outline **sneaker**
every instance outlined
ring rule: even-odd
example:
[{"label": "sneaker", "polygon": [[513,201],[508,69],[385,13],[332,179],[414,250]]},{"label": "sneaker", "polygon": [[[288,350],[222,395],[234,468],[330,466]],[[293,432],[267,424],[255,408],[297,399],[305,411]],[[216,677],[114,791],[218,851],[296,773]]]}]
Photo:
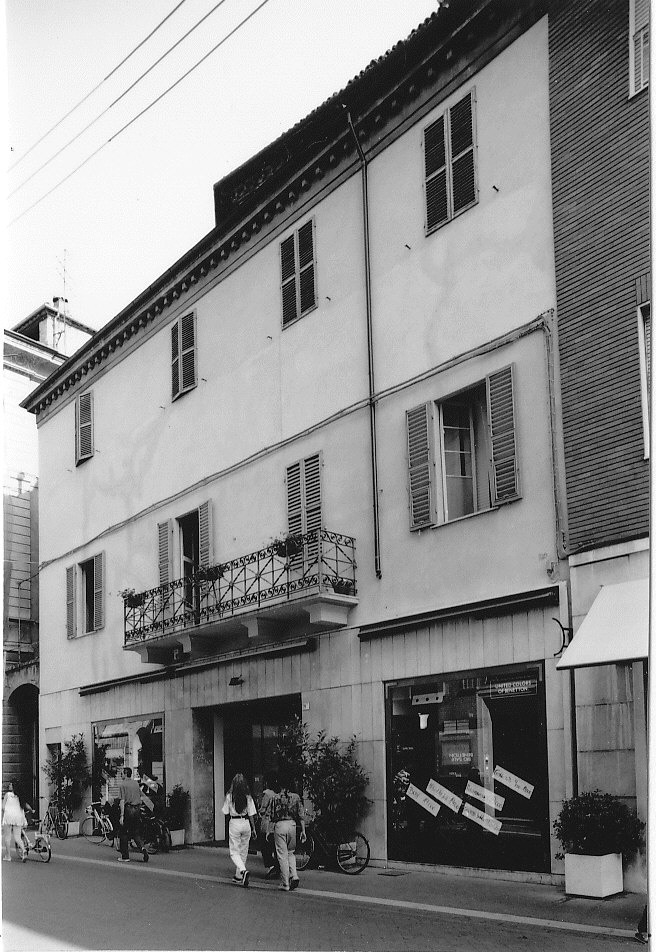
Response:
[{"label": "sneaker", "polygon": [[296,879],[291,879],[290,882],[289,886],[290,890],[294,890],[294,889],[298,888],[300,881],[298,878],[294,878]]},{"label": "sneaker", "polygon": [[119,856],[118,859],[119,862],[127,863],[130,862],[130,858],[124,858],[121,856]]},{"label": "sneaker", "polygon": [[279,884],[278,889],[284,891],[290,891],[290,886],[283,883]]},{"label": "sneaker", "polygon": [[272,866],[267,869],[265,876],[267,880],[278,878],[279,874],[279,870],[276,866]]},{"label": "sneaker", "polygon": [[24,850],[21,854],[21,860],[24,864],[27,860],[27,852],[25,851]]},{"label": "sneaker", "polygon": [[242,885],[246,888],[249,884],[249,872],[245,869],[242,874]]},{"label": "sneaker", "polygon": [[142,851],[143,858],[143,862],[146,863],[149,861],[149,856],[148,852],[145,847]]},{"label": "sneaker", "polygon": [[238,873],[233,876],[233,882],[240,884],[244,881],[241,874]]}]

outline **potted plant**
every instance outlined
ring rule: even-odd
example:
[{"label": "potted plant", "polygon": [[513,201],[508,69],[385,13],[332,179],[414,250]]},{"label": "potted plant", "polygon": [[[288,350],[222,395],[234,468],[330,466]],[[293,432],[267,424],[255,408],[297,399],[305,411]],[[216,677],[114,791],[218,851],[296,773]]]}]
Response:
[{"label": "potted plant", "polygon": [[354,584],[351,580],[340,578],[335,578],[333,581],[333,588],[335,593],[340,594],[344,594],[352,596],[354,593],[355,588]]},{"label": "potted plant", "polygon": [[199,566],[197,574],[200,581],[215,582],[220,578],[223,577],[224,571],[222,565],[213,565],[211,566]]},{"label": "potted plant", "polygon": [[272,544],[274,552],[279,556],[285,558],[291,558],[301,552],[302,548],[302,538],[297,534],[289,533],[281,538],[274,539]]},{"label": "potted plant", "polygon": [[119,596],[123,598],[128,608],[134,609],[143,605],[145,598],[145,593],[136,593],[133,587],[119,591]]},{"label": "potted plant", "polygon": [[187,819],[190,794],[180,784],[176,784],[167,798],[167,806],[165,819],[171,835],[171,846],[183,846],[185,841],[185,827]]},{"label": "potted plant", "polygon": [[[567,894],[603,898],[623,892],[622,856],[627,859],[640,848],[645,824],[618,798],[598,790],[593,790],[564,801],[560,812],[554,823],[554,831],[564,850],[565,868],[565,890]],[[564,858],[560,852],[555,858]]]},{"label": "potted plant", "polygon": [[86,749],[82,733],[73,735],[64,745],[63,753],[60,748],[53,752],[43,766],[44,772],[68,818],[68,835],[79,835],[79,820],[71,819],[82,804],[83,792],[91,783],[91,771],[88,763]]}]

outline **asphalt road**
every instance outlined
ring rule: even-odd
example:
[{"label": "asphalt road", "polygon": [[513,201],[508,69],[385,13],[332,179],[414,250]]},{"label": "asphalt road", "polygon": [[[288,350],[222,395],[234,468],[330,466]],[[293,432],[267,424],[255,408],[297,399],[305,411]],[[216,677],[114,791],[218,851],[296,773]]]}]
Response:
[{"label": "asphalt road", "polygon": [[233,885],[224,875],[206,875],[172,869],[164,857],[154,857],[146,866],[135,856],[130,865],[117,863],[108,849],[97,858],[53,857],[51,864],[42,864],[31,856],[27,863],[3,863],[3,945],[5,952],[84,949],[179,950],[404,950],[439,952],[485,952],[489,950],[551,952],[609,952],[638,948],[633,940],[565,929],[423,909],[410,910],[390,899],[368,902],[357,899],[357,878],[340,877],[340,892],[321,893],[308,888],[289,893],[278,891],[276,883],[255,882],[247,889]]}]

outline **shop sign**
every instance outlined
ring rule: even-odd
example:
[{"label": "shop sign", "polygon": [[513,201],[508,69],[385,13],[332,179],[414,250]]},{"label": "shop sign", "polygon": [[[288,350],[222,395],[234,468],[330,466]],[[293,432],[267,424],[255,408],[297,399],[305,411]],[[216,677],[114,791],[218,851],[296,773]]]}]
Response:
[{"label": "shop sign", "polygon": [[465,794],[482,801],[492,807],[497,811],[501,811],[505,802],[505,798],[496,794],[491,790],[489,790],[469,780],[465,789]]},{"label": "shop sign", "polygon": [[471,805],[466,803],[463,809],[463,815],[495,835],[498,835],[502,827],[502,823],[494,817],[489,816]]},{"label": "shop sign", "polygon": [[454,812],[458,813],[463,802],[461,798],[447,788],[432,779],[427,784],[427,793],[429,793],[437,800],[445,805]]},{"label": "shop sign", "polygon": [[512,773],[497,765],[494,770],[494,779],[528,799],[530,799],[534,790],[534,786],[526,781],[518,777]]},{"label": "shop sign", "polygon": [[411,783],[408,787],[406,792],[406,796],[413,800],[433,815],[436,816],[440,809],[440,807],[438,803]]},{"label": "shop sign", "polygon": [[480,697],[489,698],[495,698],[531,695],[537,694],[537,678],[524,678],[522,679],[517,679],[498,681],[492,681],[489,685],[479,689],[478,693]]}]

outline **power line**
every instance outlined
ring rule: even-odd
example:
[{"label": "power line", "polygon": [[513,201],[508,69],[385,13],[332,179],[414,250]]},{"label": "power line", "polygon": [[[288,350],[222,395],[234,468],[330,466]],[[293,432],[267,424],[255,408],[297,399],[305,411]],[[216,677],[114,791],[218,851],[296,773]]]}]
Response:
[{"label": "power line", "polygon": [[219,0],[219,2],[179,39],[170,47],[143,73],[108,106],[51,156],[12,191],[7,197],[10,198],[31,180],[105,115],[133,89],[158,65],[211,15],[227,0]]},{"label": "power line", "polygon": [[181,0],[159,24],[133,49],[91,90],[62,117],[24,152],[7,170],[11,171],[45,139],[52,132],[60,125],[88,99],[124,65],[159,29],[187,0]]},{"label": "power line", "polygon": [[75,168],[32,204],[8,223],[10,225],[14,224],[40,203],[81,169],[107,145],[114,140],[126,130],[176,87],[200,65],[229,39],[267,4],[270,0],[263,0],[260,4],[208,52],[161,94],[101,145]]}]

